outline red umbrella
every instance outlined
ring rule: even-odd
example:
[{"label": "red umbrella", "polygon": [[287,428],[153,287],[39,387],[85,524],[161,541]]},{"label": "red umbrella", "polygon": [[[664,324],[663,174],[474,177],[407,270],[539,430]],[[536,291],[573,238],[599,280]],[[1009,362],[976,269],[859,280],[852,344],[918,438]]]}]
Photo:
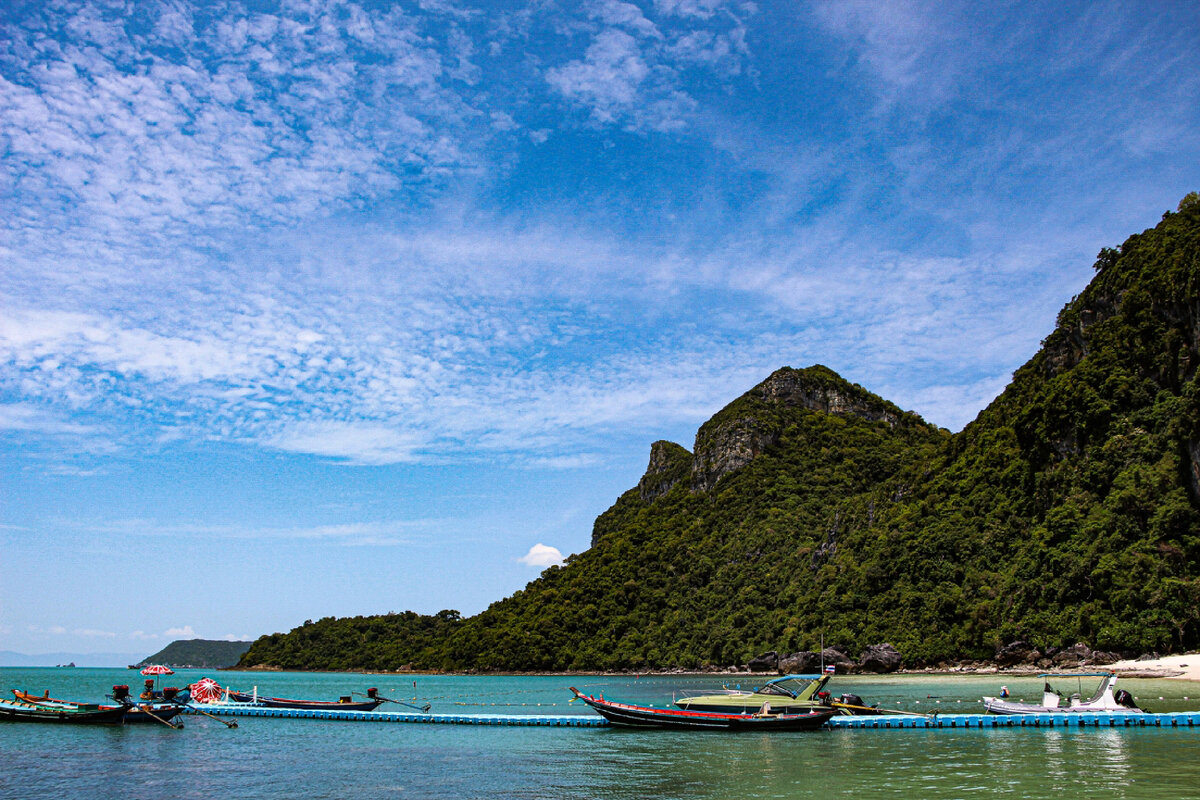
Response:
[{"label": "red umbrella", "polygon": [[195,701],[202,703],[213,703],[219,701],[223,691],[219,683],[212,679],[205,677],[190,686],[192,697]]},{"label": "red umbrella", "polygon": [[141,675],[165,675],[174,674],[174,671],[168,667],[163,665],[153,665],[145,667],[141,671]]}]

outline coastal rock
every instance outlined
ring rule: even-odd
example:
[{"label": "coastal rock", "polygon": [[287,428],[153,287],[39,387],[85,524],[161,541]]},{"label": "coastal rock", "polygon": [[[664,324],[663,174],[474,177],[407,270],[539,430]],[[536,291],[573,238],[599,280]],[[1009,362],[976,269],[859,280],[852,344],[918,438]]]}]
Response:
[{"label": "coastal rock", "polygon": [[750,672],[758,673],[769,672],[776,672],[779,668],[779,654],[775,651],[770,651],[752,658],[747,665]]},{"label": "coastal rock", "polygon": [[863,652],[858,662],[858,669],[863,672],[876,673],[891,673],[899,669],[903,660],[901,654],[891,644],[883,643],[868,646]]},{"label": "coastal rock", "polygon": [[799,674],[816,672],[820,667],[820,654],[812,651],[801,651],[781,657],[779,661],[779,672],[786,674]]},{"label": "coastal rock", "polygon": [[1043,656],[1033,645],[1026,641],[1018,640],[996,649],[994,660],[997,666],[1003,667],[1036,662]]},{"label": "coastal rock", "polygon": [[825,666],[835,666],[837,672],[846,673],[858,672],[858,664],[842,647],[830,646],[821,651],[821,659]]},{"label": "coastal rock", "polygon": [[1093,656],[1093,651],[1086,645],[1082,643],[1077,643],[1061,650],[1053,655],[1052,660],[1055,666],[1062,667],[1070,667],[1079,666],[1086,663],[1090,663]]},{"label": "coastal rock", "polygon": [[1116,652],[1100,651],[1097,650],[1092,652],[1092,657],[1090,661],[1091,665],[1107,665],[1122,660],[1122,656]]}]

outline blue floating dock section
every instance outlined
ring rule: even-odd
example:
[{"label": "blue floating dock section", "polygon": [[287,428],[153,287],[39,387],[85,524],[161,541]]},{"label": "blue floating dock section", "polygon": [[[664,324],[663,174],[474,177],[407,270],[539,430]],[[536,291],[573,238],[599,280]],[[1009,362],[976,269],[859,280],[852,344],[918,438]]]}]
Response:
[{"label": "blue floating dock section", "polygon": [[[1015,728],[1050,729],[1072,728],[1085,729],[1138,728],[1200,728],[1200,712],[1177,712],[1173,713],[1087,713],[1008,715],[970,714],[839,716],[831,719],[826,726],[837,730],[920,729],[954,730]],[[538,714],[521,715],[412,713],[376,711],[353,711],[274,708],[250,705],[208,704],[202,710],[220,716],[294,718],[366,722],[500,726],[580,727],[606,727],[609,723],[603,717],[591,714],[552,715]]]},{"label": "blue floating dock section", "polygon": [[558,715],[530,714],[526,715],[413,713],[378,711],[358,711],[327,709],[320,710],[279,708],[249,705],[217,704],[207,704],[199,707],[205,712],[220,716],[294,718],[364,722],[506,726],[593,727],[608,726],[607,720],[592,714]]},{"label": "blue floating dock section", "polygon": [[837,729],[922,729],[1077,728],[1081,729],[1145,727],[1168,728],[1200,728],[1200,712],[1152,713],[1077,713],[1010,715],[968,714],[849,716],[832,717],[827,726]]}]

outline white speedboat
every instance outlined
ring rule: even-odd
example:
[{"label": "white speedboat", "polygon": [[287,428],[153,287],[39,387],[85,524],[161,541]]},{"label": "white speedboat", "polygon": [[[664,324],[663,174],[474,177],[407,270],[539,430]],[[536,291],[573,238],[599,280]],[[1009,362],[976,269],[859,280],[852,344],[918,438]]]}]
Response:
[{"label": "white speedboat", "polygon": [[[1044,690],[1041,704],[1026,703],[999,697],[983,697],[985,708],[989,713],[1005,715],[1057,713],[1144,713],[1136,704],[1131,694],[1125,690],[1115,691],[1117,676],[1114,672],[1097,673],[1071,673],[1038,675],[1044,680]],[[1049,679],[1063,680],[1070,678],[1074,679],[1091,678],[1100,678],[1100,683],[1095,692],[1089,699],[1084,700],[1081,692],[1065,695],[1051,686]]]}]

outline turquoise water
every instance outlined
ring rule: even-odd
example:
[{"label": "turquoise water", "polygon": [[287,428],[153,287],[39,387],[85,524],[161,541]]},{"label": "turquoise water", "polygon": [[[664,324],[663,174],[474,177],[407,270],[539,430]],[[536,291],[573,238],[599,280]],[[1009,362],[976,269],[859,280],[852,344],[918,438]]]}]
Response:
[{"label": "turquoise water", "polygon": [[[157,725],[90,728],[13,723],[0,725],[0,798],[223,798],[602,798],[606,800],[740,798],[917,797],[930,800],[979,796],[1151,798],[1192,797],[1200,791],[1200,728],[871,730],[760,734],[631,731],[614,729],[383,724],[237,717],[237,730],[191,715],[179,732]],[[568,685],[618,698],[667,705],[676,689],[719,689],[720,678],[373,676],[346,674],[253,673],[182,671],[168,685],[182,685],[210,673],[224,684],[281,696],[327,699],[376,686],[387,696],[431,702],[436,713],[593,713],[570,700]],[[1042,684],[1036,679],[924,676],[838,677],[830,688],[862,695],[869,702],[915,711],[978,712],[980,695],[995,694],[1004,682],[1015,697],[1038,698]],[[0,668],[0,691],[19,688],[79,699],[99,699],[116,682],[139,686],[142,677],[130,670]],[[1200,709],[1200,684],[1174,681],[1124,680],[1144,708],[1155,711]]]}]

